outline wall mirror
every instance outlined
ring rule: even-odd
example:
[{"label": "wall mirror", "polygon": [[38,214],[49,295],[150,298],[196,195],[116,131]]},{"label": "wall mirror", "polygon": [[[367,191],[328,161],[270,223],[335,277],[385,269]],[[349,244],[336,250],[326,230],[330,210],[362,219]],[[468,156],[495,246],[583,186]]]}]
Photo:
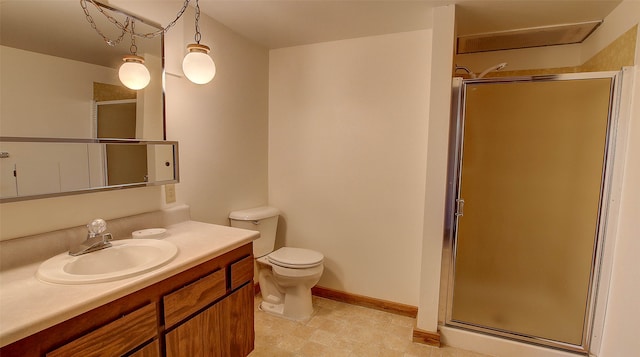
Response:
[{"label": "wall mirror", "polygon": [[[173,182],[177,182],[177,143],[165,142],[163,74],[163,36],[136,39],[137,54],[143,57],[151,76],[149,86],[135,92],[123,86],[117,75],[123,56],[130,54],[131,38],[127,33],[116,46],[109,46],[92,27],[78,1],[0,1],[0,130],[1,202],[97,190]],[[121,33],[91,2],[87,2],[87,8],[97,28],[108,38],[117,39]],[[123,23],[127,16],[135,20],[136,31],[140,33],[155,32],[161,26],[102,4],[96,4]],[[161,176],[155,171],[158,166],[167,170]],[[47,176],[57,176],[54,180],[43,180]],[[154,162],[156,154],[163,158]],[[37,177],[39,182],[30,182]]]},{"label": "wall mirror", "polygon": [[0,141],[0,202],[8,202],[113,189],[129,188],[178,182],[178,143],[173,141],[97,140],[69,139],[65,141],[33,138],[10,138],[2,137]]}]

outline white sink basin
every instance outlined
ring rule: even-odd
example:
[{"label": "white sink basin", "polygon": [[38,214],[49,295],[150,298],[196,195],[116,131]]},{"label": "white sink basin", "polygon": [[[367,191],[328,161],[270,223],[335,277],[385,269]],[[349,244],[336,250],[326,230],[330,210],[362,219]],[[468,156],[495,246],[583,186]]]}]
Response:
[{"label": "white sink basin", "polygon": [[64,284],[81,284],[105,282],[122,279],[147,272],[157,268],[169,262],[178,253],[178,248],[173,244],[167,241],[144,239],[127,239],[111,241],[112,247],[77,256],[71,256],[66,252],[53,257],[42,263],[38,268],[37,277],[43,281]]}]

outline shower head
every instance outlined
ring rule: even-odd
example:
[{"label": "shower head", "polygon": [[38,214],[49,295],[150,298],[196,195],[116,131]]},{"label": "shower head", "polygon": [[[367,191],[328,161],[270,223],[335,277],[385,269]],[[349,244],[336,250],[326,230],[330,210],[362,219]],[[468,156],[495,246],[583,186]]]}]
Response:
[{"label": "shower head", "polygon": [[479,75],[478,74],[477,78],[482,78],[487,74],[490,72],[495,71],[501,70],[507,66],[507,64],[505,61],[504,63],[500,63],[496,65],[489,68],[488,68]]},{"label": "shower head", "polygon": [[470,77],[475,79],[476,77],[475,73],[474,73],[466,67],[464,66],[455,65],[455,71],[457,72],[459,70],[463,70],[468,73]]},{"label": "shower head", "polygon": [[496,66],[495,70],[500,70],[506,67],[507,65],[507,63],[505,62],[503,63],[501,63]]}]

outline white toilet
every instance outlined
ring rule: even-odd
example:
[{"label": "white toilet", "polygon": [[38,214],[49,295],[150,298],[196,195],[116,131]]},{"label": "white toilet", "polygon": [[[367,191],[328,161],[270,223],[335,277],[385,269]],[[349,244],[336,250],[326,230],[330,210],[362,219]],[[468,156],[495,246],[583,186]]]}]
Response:
[{"label": "white toilet", "polygon": [[231,226],[246,229],[259,231],[262,236],[253,242],[253,251],[257,269],[257,274],[262,297],[260,308],[264,311],[293,320],[305,320],[310,318],[313,312],[311,290],[318,282],[323,272],[323,261],[324,257],[321,253],[308,249],[284,247],[274,251],[275,241],[279,212],[276,208],[266,206],[231,212],[229,216]]}]

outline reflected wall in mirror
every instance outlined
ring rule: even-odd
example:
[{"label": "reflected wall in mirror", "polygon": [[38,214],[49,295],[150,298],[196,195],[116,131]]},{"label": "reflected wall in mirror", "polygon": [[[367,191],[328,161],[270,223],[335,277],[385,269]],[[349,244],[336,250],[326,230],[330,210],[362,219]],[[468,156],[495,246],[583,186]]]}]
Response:
[{"label": "reflected wall in mirror", "polygon": [[[136,39],[137,54],[143,57],[151,76],[150,84],[142,90],[132,91],[121,84],[117,74],[123,57],[130,54],[131,40],[126,34],[115,46],[109,46],[91,25],[78,1],[14,1],[0,0],[0,152],[0,203],[112,189],[178,182],[177,142],[165,142],[163,82],[163,36]],[[134,19],[137,32],[148,33],[160,30],[160,26],[101,4],[95,4],[122,23],[128,17]],[[87,7],[97,28],[108,38],[117,39],[121,33],[90,1]]]},{"label": "reflected wall in mirror", "polygon": [[[0,78],[0,136],[7,137],[72,138],[92,139],[98,138],[96,103],[107,100],[110,94],[126,94],[135,106],[135,132],[134,136],[110,137],[146,140],[165,140],[164,123],[163,65],[163,35],[152,38],[136,38],[137,54],[144,57],[146,66],[152,75],[148,86],[142,90],[132,91],[123,86],[118,77],[118,69],[124,55],[130,54],[130,38],[126,34],[118,45],[112,47],[106,44],[102,37],[91,27],[78,1],[12,1],[0,0]],[[88,8],[98,28],[109,38],[117,39],[121,32],[92,5],[88,2]],[[136,19],[135,25],[138,32],[145,33],[156,31],[162,27],[118,11],[109,13],[122,22],[128,16]]]},{"label": "reflected wall in mirror", "polygon": [[98,140],[94,142],[87,140],[70,140],[65,142],[42,139],[0,138],[0,202],[6,202],[120,188],[167,184],[178,182],[178,142],[164,141],[126,141]]}]

